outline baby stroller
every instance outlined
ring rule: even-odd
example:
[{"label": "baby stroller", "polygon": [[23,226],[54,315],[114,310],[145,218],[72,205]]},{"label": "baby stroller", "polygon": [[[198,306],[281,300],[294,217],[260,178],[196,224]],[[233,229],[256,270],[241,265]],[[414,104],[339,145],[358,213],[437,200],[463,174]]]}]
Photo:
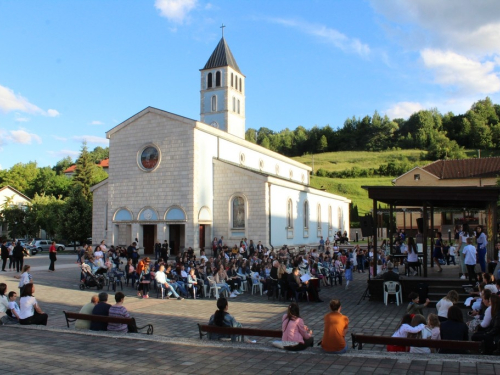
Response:
[{"label": "baby stroller", "polygon": [[88,289],[93,287],[97,287],[97,290],[102,290],[105,284],[105,277],[101,274],[93,274],[91,267],[87,264],[83,263],[81,267],[82,270],[81,275],[80,289],[83,290],[86,288]]}]

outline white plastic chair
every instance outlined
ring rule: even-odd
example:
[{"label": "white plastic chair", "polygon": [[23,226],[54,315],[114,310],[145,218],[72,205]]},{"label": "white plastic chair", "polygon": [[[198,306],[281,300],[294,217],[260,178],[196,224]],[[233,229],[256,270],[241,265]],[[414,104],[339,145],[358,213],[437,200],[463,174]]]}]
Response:
[{"label": "white plastic chair", "polygon": [[263,291],[262,292],[263,287],[262,282],[261,284],[260,280],[256,279],[252,277],[252,295],[254,294],[254,290],[257,288],[260,289],[260,294],[262,297]]},{"label": "white plastic chair", "polygon": [[384,283],[384,302],[386,306],[388,303],[388,296],[392,294],[396,296],[396,302],[399,307],[400,301],[402,302],[402,288],[400,283],[395,281],[387,281],[385,282]]},{"label": "white plastic chair", "polygon": [[216,283],[212,276],[208,276],[207,278],[209,281],[210,288],[209,292],[209,296],[211,296],[212,292],[213,292],[216,299],[219,299],[219,289],[221,289],[221,287],[216,285]]},{"label": "white plastic chair", "polygon": [[241,291],[246,292],[247,290],[247,279],[246,275],[245,275],[238,273],[237,274],[241,279],[242,283],[241,284]]}]

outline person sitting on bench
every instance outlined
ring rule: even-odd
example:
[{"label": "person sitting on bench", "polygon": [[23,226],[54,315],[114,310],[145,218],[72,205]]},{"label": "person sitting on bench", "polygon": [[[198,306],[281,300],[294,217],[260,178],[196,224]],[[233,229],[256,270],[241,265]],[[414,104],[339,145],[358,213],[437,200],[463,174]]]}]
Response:
[{"label": "person sitting on bench", "polygon": [[[99,303],[96,304],[92,311],[92,315],[109,316],[109,310],[111,305],[107,303],[108,299],[108,293],[102,292],[98,294],[99,299]],[[90,330],[97,331],[107,331],[107,323],[102,322],[98,322],[92,321],[90,325]]]},{"label": "person sitting on bench", "polygon": [[[226,327],[241,328],[242,326],[235,318],[228,313],[228,302],[226,298],[220,297],[217,301],[217,310],[210,318],[208,324],[214,326],[222,327]],[[208,340],[218,340],[222,338],[231,338],[231,341],[242,341],[242,337],[235,335],[230,335],[214,333],[208,333]]]}]

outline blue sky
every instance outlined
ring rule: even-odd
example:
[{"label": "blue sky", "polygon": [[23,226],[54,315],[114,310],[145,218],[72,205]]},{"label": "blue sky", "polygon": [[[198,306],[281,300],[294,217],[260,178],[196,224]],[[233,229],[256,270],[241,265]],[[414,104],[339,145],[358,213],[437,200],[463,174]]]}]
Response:
[{"label": "blue sky", "polygon": [[325,126],[340,127],[347,117],[370,115],[376,110],[392,118],[407,117],[416,110],[436,107],[442,112],[464,113],[473,102],[488,96],[500,104],[500,2],[496,0],[471,1],[467,0],[430,0],[258,1],[148,0],[138,1],[66,0],[12,1],[0,0],[0,168],[6,169],[19,162],[37,161],[40,166],[52,165],[65,156],[77,157],[83,139],[91,148],[108,145],[105,132],[149,105],[190,118],[199,119],[200,70],[221,38],[220,24],[225,23],[225,37],[246,79],[246,128],[266,127],[276,131],[286,128]]}]

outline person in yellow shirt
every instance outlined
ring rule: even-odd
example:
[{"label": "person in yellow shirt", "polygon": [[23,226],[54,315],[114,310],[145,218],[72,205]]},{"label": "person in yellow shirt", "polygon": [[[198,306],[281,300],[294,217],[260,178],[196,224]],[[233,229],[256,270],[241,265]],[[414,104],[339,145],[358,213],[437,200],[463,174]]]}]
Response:
[{"label": "person in yellow shirt", "polygon": [[341,302],[337,298],[330,301],[329,307],[331,311],[324,316],[324,332],[321,344],[322,348],[325,352],[336,354],[341,354],[347,352],[347,344],[345,338],[346,333],[348,329],[349,320],[345,315],[341,314]]}]

